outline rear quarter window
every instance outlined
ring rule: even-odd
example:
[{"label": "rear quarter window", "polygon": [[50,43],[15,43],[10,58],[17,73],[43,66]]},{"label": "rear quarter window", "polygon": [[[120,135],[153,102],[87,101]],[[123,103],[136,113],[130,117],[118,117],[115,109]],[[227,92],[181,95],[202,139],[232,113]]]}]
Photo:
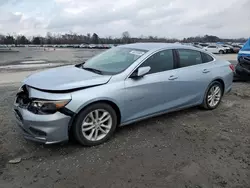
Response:
[{"label": "rear quarter window", "polygon": [[214,58],[209,55],[205,53],[201,53],[202,55],[202,59],[203,63],[205,63],[210,62],[214,60]]}]

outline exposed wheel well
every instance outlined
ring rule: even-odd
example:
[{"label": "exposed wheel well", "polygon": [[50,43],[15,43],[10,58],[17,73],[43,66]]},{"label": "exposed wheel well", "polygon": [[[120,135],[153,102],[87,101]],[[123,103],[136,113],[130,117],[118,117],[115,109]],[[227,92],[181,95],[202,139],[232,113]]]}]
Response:
[{"label": "exposed wheel well", "polygon": [[223,95],[225,90],[225,85],[223,80],[221,79],[217,79],[213,81],[215,81],[220,82],[222,85],[223,93],[222,91]]}]

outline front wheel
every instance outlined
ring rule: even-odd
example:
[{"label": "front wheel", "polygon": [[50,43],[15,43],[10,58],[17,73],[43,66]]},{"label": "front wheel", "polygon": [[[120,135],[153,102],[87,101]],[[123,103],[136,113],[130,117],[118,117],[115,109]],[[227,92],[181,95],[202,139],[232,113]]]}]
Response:
[{"label": "front wheel", "polygon": [[224,54],[224,52],[225,51],[221,50],[220,49],[219,54]]},{"label": "front wheel", "polygon": [[109,105],[105,103],[96,103],[94,104],[89,106],[85,109],[80,112],[77,116],[77,118],[73,126],[73,132],[74,136],[79,143],[86,146],[92,146],[101,144],[108,140],[113,134],[116,128],[117,124],[117,116],[115,110]]},{"label": "front wheel", "polygon": [[203,103],[202,106],[206,109],[211,110],[217,108],[221,101],[223,93],[223,88],[221,83],[217,81],[213,81],[208,88],[204,97]]}]

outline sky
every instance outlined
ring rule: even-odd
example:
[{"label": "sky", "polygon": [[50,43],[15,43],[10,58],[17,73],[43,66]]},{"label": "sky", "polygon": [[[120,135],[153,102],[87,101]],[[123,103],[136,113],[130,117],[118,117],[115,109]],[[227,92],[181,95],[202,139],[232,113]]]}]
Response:
[{"label": "sky", "polygon": [[200,0],[0,0],[0,34],[23,34],[29,36],[38,35],[45,36],[47,32],[58,33],[75,32],[81,34],[96,33],[101,37],[120,37],[124,31],[128,31],[132,37],[145,36],[153,36],[173,38],[181,38],[208,34],[226,38],[231,38],[250,37],[250,0],[212,0],[208,1]]}]

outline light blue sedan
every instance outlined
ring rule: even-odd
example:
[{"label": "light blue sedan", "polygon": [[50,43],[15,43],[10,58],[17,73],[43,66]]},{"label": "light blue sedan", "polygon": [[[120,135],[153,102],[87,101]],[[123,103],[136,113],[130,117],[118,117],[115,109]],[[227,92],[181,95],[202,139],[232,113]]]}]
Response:
[{"label": "light blue sedan", "polygon": [[223,95],[230,91],[232,86],[234,67],[227,61],[218,59],[212,54],[194,47],[177,44],[155,43],[135,43],[112,48],[96,56],[81,64],[60,67],[47,70],[34,74],[25,79],[17,94],[14,105],[14,110],[19,127],[23,130],[24,137],[27,139],[44,143],[49,144],[67,141],[71,134],[80,144],[90,146],[100,144],[108,140],[113,134],[118,126],[122,126],[147,118],[193,106],[199,105],[209,110],[215,109],[219,104]]}]

